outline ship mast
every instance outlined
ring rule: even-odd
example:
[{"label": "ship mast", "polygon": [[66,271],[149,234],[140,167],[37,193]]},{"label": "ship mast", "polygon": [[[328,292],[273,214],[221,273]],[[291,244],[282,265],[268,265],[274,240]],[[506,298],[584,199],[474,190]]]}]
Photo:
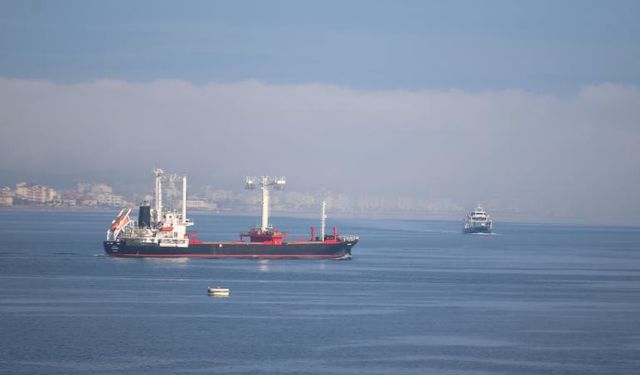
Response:
[{"label": "ship mast", "polygon": [[159,222],[162,217],[162,177],[164,172],[161,168],[156,168],[154,172],[155,172],[155,222]]},{"label": "ship mast", "polygon": [[262,231],[266,231],[269,225],[268,226],[269,208],[269,191],[266,186],[263,185],[261,188],[262,192],[262,216],[261,229]]},{"label": "ship mast", "polygon": [[321,222],[321,230],[320,241],[324,242],[323,241],[325,240],[325,236],[326,218],[327,218],[326,213],[326,203],[323,199],[322,203]]},{"label": "ship mast", "polygon": [[187,185],[187,180],[186,176],[183,176],[182,181],[182,223],[186,223],[187,219],[186,218],[186,209],[187,191],[186,193]]},{"label": "ship mast", "polygon": [[269,201],[270,191],[273,187],[278,190],[283,190],[285,186],[286,182],[284,177],[275,177],[263,176],[259,178],[247,176],[246,179],[245,189],[255,189],[258,184],[262,191],[262,221],[259,229],[263,232],[266,232],[270,230],[269,219]]}]

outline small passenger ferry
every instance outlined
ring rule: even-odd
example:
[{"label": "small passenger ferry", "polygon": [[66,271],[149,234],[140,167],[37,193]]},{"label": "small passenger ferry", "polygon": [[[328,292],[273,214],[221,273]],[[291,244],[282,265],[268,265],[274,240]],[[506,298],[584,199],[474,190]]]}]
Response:
[{"label": "small passenger ferry", "polygon": [[479,205],[470,213],[465,220],[464,224],[463,233],[491,233],[492,229],[492,221],[490,217],[484,209]]}]

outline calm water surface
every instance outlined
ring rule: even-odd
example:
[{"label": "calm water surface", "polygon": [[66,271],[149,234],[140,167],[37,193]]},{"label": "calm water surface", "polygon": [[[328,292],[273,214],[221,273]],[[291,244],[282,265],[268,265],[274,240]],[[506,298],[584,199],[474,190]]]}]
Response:
[{"label": "calm water surface", "polygon": [[[283,261],[178,259],[172,260],[115,259],[104,256],[100,244],[114,213],[0,211],[0,372],[14,374],[178,374],[183,373],[296,374],[637,374],[640,368],[640,229],[605,227],[527,225],[496,223],[496,235],[461,235],[461,222],[382,220],[337,220],[342,232],[361,235],[352,261],[287,260]],[[258,223],[258,218],[193,215],[201,239],[236,239],[238,232]],[[305,237],[312,220],[273,217],[272,221],[284,230]],[[205,288],[218,285],[231,288],[230,298],[209,298]]]}]

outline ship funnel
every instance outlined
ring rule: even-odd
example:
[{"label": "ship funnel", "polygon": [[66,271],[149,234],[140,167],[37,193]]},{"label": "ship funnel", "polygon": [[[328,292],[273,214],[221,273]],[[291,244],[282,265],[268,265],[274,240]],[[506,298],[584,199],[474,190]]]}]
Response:
[{"label": "ship funnel", "polygon": [[138,223],[138,227],[141,228],[146,228],[150,227],[151,223],[151,208],[148,202],[144,201],[142,204],[139,208]]}]

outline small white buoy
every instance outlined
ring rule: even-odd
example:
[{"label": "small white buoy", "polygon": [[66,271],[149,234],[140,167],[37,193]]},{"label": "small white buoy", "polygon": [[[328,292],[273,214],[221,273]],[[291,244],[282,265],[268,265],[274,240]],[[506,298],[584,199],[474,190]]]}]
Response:
[{"label": "small white buoy", "polygon": [[230,290],[227,288],[215,287],[208,287],[208,294],[209,296],[220,297],[228,297],[230,294]]}]

